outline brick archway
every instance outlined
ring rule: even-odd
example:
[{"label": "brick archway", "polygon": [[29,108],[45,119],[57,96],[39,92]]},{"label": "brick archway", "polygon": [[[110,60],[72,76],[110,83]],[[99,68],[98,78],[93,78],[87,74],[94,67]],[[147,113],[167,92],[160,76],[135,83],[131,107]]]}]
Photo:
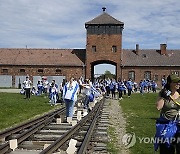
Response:
[{"label": "brick archway", "polygon": [[109,60],[99,60],[97,61],[93,61],[91,64],[91,79],[93,82],[94,78],[94,68],[96,65],[103,64],[110,64],[114,66],[115,66],[115,75],[117,79],[117,63]]}]

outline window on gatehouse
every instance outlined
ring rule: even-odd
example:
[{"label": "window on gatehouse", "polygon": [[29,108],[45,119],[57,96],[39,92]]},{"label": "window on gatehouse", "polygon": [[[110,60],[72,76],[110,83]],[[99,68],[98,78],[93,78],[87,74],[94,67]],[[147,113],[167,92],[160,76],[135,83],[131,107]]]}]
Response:
[{"label": "window on gatehouse", "polygon": [[117,46],[112,46],[112,52],[117,52]]},{"label": "window on gatehouse", "polygon": [[96,52],[96,46],[92,46],[92,52]]}]

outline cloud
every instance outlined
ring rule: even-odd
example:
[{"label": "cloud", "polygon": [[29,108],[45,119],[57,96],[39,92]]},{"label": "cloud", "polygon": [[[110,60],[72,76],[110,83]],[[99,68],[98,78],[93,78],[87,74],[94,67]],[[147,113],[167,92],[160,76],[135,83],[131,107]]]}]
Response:
[{"label": "cloud", "polygon": [[143,0],[107,0],[103,1],[93,0],[89,1],[75,0],[18,0],[0,0],[0,27],[1,25],[0,34],[0,47],[6,48],[9,47],[19,47],[23,48],[27,45],[32,48],[85,48],[86,38],[86,31],[84,27],[85,22],[91,20],[102,13],[101,9],[103,6],[107,7],[107,13],[108,13],[117,19],[125,23],[123,34],[123,48],[134,48],[136,43],[139,43],[141,48],[159,48],[159,44],[162,43],[168,42],[168,48],[180,49],[180,15],[179,17],[180,9],[179,10],[180,3],[178,0],[151,0],[147,1]]}]

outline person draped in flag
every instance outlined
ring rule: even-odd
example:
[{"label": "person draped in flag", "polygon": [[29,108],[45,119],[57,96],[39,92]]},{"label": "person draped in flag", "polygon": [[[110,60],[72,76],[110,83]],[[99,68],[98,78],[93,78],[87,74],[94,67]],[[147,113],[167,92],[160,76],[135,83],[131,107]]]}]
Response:
[{"label": "person draped in flag", "polygon": [[111,79],[110,85],[110,89],[112,97],[112,99],[115,99],[116,98],[115,94],[116,88],[116,80],[115,79]]},{"label": "person draped in flag", "polygon": [[37,87],[38,91],[37,95],[41,95],[43,90],[43,85],[41,80],[38,80]]},{"label": "person draped in flag", "polygon": [[90,96],[91,92],[92,82],[88,79],[86,79],[84,84],[82,84],[82,85],[84,89],[85,98],[84,105],[84,109],[88,109],[89,104],[90,100]]},{"label": "person draped in flag", "polygon": [[124,90],[126,90],[126,86],[125,86],[124,82],[119,79],[117,86],[117,88],[119,95],[119,99],[122,100],[123,99],[122,96]]},{"label": "person draped in flag", "polygon": [[129,79],[126,84],[128,92],[128,97],[130,98],[133,86],[133,83],[131,79]]},{"label": "person draped in flag", "polygon": [[156,94],[157,84],[155,81],[152,81],[151,88],[152,86],[152,92],[155,92]]},{"label": "person draped in flag", "polygon": [[72,77],[69,82],[67,82],[63,88],[63,99],[65,103],[66,109],[66,117],[73,117],[73,112],[75,103],[77,100],[77,94],[79,89],[79,85],[77,81],[75,81],[73,77]]},{"label": "person draped in flag", "polygon": [[43,77],[42,80],[43,86],[43,90],[45,97],[47,97],[47,93],[49,85],[49,83],[47,79],[47,77]]},{"label": "person draped in flag", "polygon": [[56,96],[58,101],[59,99],[59,92],[58,85],[54,79],[53,78],[52,82],[55,86],[57,90]]},{"label": "person draped in flag", "polygon": [[144,81],[142,79],[139,84],[140,93],[143,95],[144,93]]}]

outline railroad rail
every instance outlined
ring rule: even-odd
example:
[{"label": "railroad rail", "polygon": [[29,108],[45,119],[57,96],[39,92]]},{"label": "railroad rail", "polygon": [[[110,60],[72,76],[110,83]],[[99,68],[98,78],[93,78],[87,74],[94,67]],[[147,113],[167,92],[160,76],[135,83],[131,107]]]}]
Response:
[{"label": "railroad rail", "polygon": [[[19,132],[20,131],[24,130],[24,129],[28,129],[28,131],[26,131],[26,130],[15,138],[17,138],[17,143],[20,143],[28,137],[40,129],[48,123],[53,120],[54,116],[58,115],[59,114],[64,114],[65,110],[65,107],[62,108],[57,110],[53,112],[49,113],[45,115],[35,119],[23,124],[13,128],[11,128],[5,131],[1,132],[1,137],[7,137],[5,138],[9,137],[9,136]],[[9,142],[5,142],[7,143],[1,145],[0,148],[0,153],[4,153],[8,151],[10,147],[9,146]],[[31,127],[30,128],[30,129],[27,128]]]},{"label": "railroad rail", "polygon": [[[1,133],[0,135],[6,138],[7,140],[11,138],[17,139],[18,149],[13,152],[10,148],[10,144],[8,141],[0,146],[0,153],[7,153],[18,154],[25,150],[27,154],[27,151],[33,151],[29,153],[37,154],[35,153],[46,154],[55,153],[61,151],[66,151],[71,140],[73,139],[77,141],[76,148],[76,153],[80,154],[85,153],[90,146],[89,146],[98,123],[100,115],[101,115],[105,99],[100,99],[93,108],[91,112],[86,115],[74,126],[68,123],[64,123],[60,124],[54,123],[55,117],[57,115],[61,115],[65,113],[65,108],[62,108],[53,112],[54,113],[49,113],[45,115],[40,118],[37,118],[26,123],[13,129],[12,128]],[[78,110],[83,113],[83,109],[81,105]],[[19,132],[23,130],[21,129],[25,130],[23,132]],[[77,117],[77,111],[76,114]],[[82,100],[81,103],[82,105]]]},{"label": "railroad rail", "polygon": [[6,139],[7,138],[11,135],[20,131],[28,128],[39,123],[40,122],[41,122],[48,117],[49,117],[55,114],[58,114],[65,111],[65,107],[64,107],[60,109],[58,109],[55,111],[48,113],[44,115],[31,120],[27,122],[22,124],[15,127],[10,128],[5,130],[1,132],[0,133],[0,139],[3,139],[3,137],[5,141]]},{"label": "railroad rail", "polygon": [[90,124],[87,132],[84,139],[78,152],[78,154],[81,154],[85,152],[89,143],[93,131],[96,123],[98,119],[98,115],[99,115],[103,105],[104,101],[100,101],[87,116],[83,118],[80,122],[73,127],[67,132],[62,136],[54,142],[40,153],[41,154],[50,154],[54,152],[59,148],[73,135],[82,127],[86,124],[88,120],[92,120],[93,119],[92,123]]}]

